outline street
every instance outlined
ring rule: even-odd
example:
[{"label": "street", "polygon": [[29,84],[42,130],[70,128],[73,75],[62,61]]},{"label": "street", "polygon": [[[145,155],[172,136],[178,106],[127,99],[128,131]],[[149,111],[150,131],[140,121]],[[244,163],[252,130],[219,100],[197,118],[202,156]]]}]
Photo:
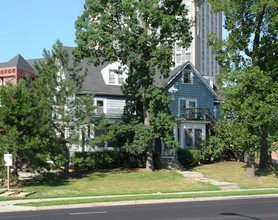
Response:
[{"label": "street", "polygon": [[253,220],[278,219],[278,210],[277,206],[278,202],[277,198],[257,198],[255,199],[223,200],[219,201],[191,202],[160,204],[141,205],[123,206],[100,207],[77,209],[50,210],[48,211],[32,211],[24,212],[2,213],[0,215],[0,220],[33,220],[37,219],[42,220],[52,219],[67,220],[85,220],[89,219],[106,220],[137,220],[160,219],[164,220],[199,219],[249,219]]}]

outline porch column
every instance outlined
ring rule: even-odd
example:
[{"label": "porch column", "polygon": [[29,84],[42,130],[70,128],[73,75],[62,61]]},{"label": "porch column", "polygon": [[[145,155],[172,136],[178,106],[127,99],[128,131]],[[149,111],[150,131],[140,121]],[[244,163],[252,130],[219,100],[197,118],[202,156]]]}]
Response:
[{"label": "porch column", "polygon": [[[179,125],[175,124],[174,129],[174,137],[175,141],[179,142],[178,141],[178,126]],[[174,155],[176,158],[177,154],[177,148],[175,148],[174,151]]]},{"label": "porch column", "polygon": [[182,150],[184,147],[185,142],[184,137],[184,125],[182,124],[180,124],[180,146]]}]

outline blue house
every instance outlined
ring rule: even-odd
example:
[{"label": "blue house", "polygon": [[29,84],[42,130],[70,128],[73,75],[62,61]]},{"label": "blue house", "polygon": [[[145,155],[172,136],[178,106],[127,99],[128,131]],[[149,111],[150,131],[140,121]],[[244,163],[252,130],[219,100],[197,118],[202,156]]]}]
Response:
[{"label": "blue house", "polygon": [[[174,131],[175,138],[180,144],[180,148],[190,149],[195,148],[201,141],[205,140],[211,135],[212,125],[220,116],[220,104],[223,100],[212,83],[201,75],[189,61],[170,71],[168,79],[161,79],[158,73],[155,77],[155,86],[161,87],[164,80],[167,83],[165,89],[172,101],[170,108],[174,115],[176,120]],[[81,95],[91,93],[95,95],[95,104],[99,106],[95,115],[100,115],[105,114],[108,119],[108,124],[121,120],[121,116],[125,105],[125,100],[120,88],[125,81],[127,75],[124,70],[121,75],[116,74],[120,67],[120,63],[106,63],[102,65],[96,66],[94,64],[88,65],[86,60],[82,60],[80,64],[83,68],[88,70],[86,77],[84,79],[83,87],[84,89]],[[111,143],[107,143],[94,146],[86,146],[86,151],[91,151],[105,149],[113,149],[115,146]],[[156,149],[162,153],[164,157],[172,156],[169,149],[162,143],[156,141],[154,144]],[[71,54],[72,47],[63,47],[69,52],[69,63],[73,65],[73,58]],[[33,69],[34,65],[34,60],[26,60],[25,66],[30,65],[28,69]],[[93,137],[97,136],[105,132],[105,130],[97,130],[92,132]],[[77,145],[72,151],[76,151],[80,150]],[[0,65],[7,67],[9,62]]]},{"label": "blue house", "polygon": [[[176,122],[174,130],[175,138],[180,144],[181,149],[193,149],[199,145],[201,141],[206,140],[211,134],[212,130],[212,126],[220,116],[220,103],[224,101],[217,91],[215,87],[210,81],[205,79],[194,67],[190,61],[188,61],[171,71],[169,77],[165,80],[167,84],[165,88],[172,101],[170,108],[174,115],[176,120]],[[163,156],[171,156],[170,150],[163,143],[161,147],[161,152]],[[161,80],[157,78],[156,81],[156,86],[161,86]]]}]

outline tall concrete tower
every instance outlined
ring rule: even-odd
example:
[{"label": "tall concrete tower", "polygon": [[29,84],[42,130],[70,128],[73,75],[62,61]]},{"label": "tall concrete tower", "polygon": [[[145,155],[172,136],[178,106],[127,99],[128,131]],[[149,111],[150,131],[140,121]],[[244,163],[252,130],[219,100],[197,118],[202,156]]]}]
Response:
[{"label": "tall concrete tower", "polygon": [[196,25],[191,29],[193,40],[188,50],[178,46],[176,42],[174,52],[174,57],[175,65],[178,66],[188,61],[192,61],[191,62],[199,72],[203,76],[208,79],[216,85],[216,76],[219,72],[220,68],[215,59],[215,56],[212,52],[212,47],[207,46],[207,35],[211,33],[215,33],[222,40],[222,13],[210,13],[211,7],[207,0],[200,7],[196,7],[193,2],[193,0],[183,0],[184,4],[185,4],[189,11],[189,18],[196,20]]}]

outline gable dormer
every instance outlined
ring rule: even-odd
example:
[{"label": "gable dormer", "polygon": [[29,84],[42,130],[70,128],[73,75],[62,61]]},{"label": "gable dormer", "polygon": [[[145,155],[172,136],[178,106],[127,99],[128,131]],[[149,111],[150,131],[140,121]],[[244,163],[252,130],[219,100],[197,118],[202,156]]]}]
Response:
[{"label": "gable dormer", "polygon": [[101,70],[101,73],[104,81],[106,85],[112,85],[121,86],[125,81],[127,77],[126,71],[127,72],[126,67],[122,67],[119,62],[115,62],[111,64],[109,64]]}]

